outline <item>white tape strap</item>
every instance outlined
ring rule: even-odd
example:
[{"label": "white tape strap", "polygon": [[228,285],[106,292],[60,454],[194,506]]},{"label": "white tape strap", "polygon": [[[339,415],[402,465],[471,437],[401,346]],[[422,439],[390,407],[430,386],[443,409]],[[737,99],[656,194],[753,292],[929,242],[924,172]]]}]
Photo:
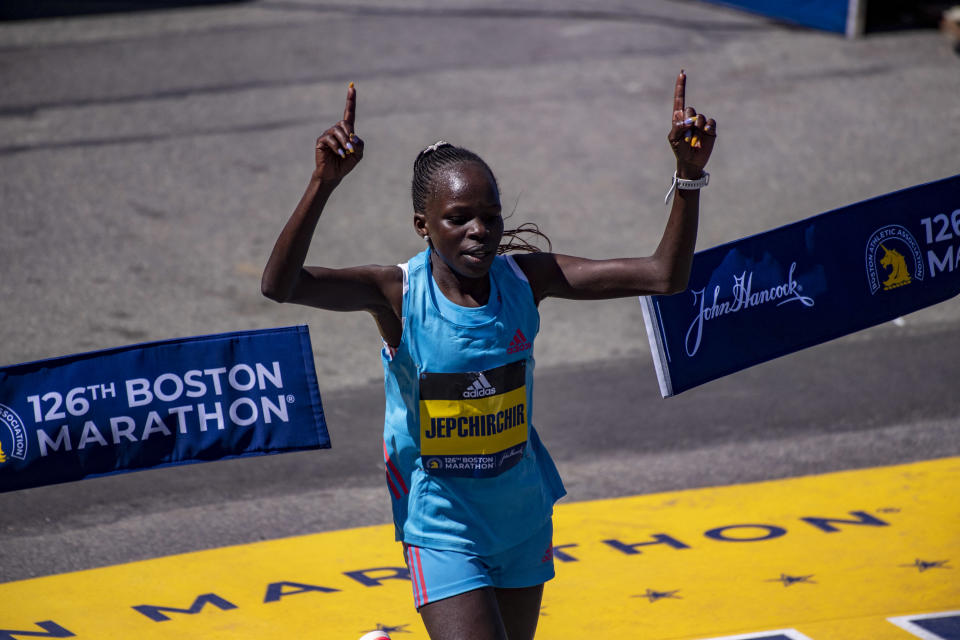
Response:
[{"label": "white tape strap", "polygon": [[405,294],[408,292],[409,284],[409,276],[408,272],[409,268],[409,263],[405,262],[397,265],[401,269],[402,273],[402,293]]},{"label": "white tape strap", "polygon": [[705,170],[700,178],[692,180],[679,178],[675,170],[671,185],[664,199],[664,205],[668,204],[671,197],[677,189],[684,190],[697,190],[708,185],[710,174]]}]

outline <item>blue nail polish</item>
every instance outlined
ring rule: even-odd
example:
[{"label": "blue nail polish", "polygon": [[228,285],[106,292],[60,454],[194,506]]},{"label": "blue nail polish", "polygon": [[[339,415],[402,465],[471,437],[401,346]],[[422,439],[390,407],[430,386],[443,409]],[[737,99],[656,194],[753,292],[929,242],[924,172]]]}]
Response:
[{"label": "blue nail polish", "polygon": [[337,153],[339,154],[341,158],[345,158],[345,154],[343,150],[344,149],[337,149]]}]

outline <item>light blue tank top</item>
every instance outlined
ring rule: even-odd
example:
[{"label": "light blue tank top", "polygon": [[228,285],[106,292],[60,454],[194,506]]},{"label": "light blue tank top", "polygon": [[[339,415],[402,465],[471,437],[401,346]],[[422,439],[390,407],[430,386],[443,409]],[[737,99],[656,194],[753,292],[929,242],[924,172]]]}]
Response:
[{"label": "light blue tank top", "polygon": [[381,352],[385,374],[386,407],[384,437],[386,477],[391,496],[397,539],[419,547],[465,551],[482,555],[494,554],[519,544],[535,533],[550,518],[554,502],[566,493],[554,464],[532,425],[533,377],[533,342],[539,328],[539,314],[527,279],[511,257],[497,257],[490,270],[491,290],[487,305],[471,309],[451,303],[442,293],[432,277],[428,249],[404,264],[403,331],[399,347]]}]

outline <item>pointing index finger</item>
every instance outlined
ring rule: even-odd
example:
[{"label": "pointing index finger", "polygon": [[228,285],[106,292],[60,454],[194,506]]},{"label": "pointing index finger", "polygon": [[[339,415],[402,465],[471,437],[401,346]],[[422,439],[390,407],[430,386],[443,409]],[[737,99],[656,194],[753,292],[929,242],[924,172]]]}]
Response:
[{"label": "pointing index finger", "polygon": [[348,88],[346,102],[343,119],[349,127],[351,134],[355,123],[356,109],[356,89],[354,83],[350,81]]},{"label": "pointing index finger", "polygon": [[675,115],[678,112],[683,113],[685,108],[685,88],[686,76],[683,69],[677,76],[675,87],[674,102],[673,110]]}]

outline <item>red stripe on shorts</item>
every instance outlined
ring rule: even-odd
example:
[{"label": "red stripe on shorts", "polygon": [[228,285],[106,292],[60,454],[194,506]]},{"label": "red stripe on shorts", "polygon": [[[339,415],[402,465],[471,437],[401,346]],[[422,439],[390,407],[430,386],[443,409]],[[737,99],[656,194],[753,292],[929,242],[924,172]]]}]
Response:
[{"label": "red stripe on shorts", "polygon": [[421,560],[420,559],[420,552],[419,548],[414,547],[417,561],[419,577],[420,581],[421,589],[421,595],[422,601],[420,606],[424,605],[429,602],[427,595]]},{"label": "red stripe on shorts", "polygon": [[416,607],[420,608],[419,585],[416,574],[416,568],[413,555],[413,548],[408,546],[407,549],[407,562],[411,575],[413,587],[413,593]]}]

